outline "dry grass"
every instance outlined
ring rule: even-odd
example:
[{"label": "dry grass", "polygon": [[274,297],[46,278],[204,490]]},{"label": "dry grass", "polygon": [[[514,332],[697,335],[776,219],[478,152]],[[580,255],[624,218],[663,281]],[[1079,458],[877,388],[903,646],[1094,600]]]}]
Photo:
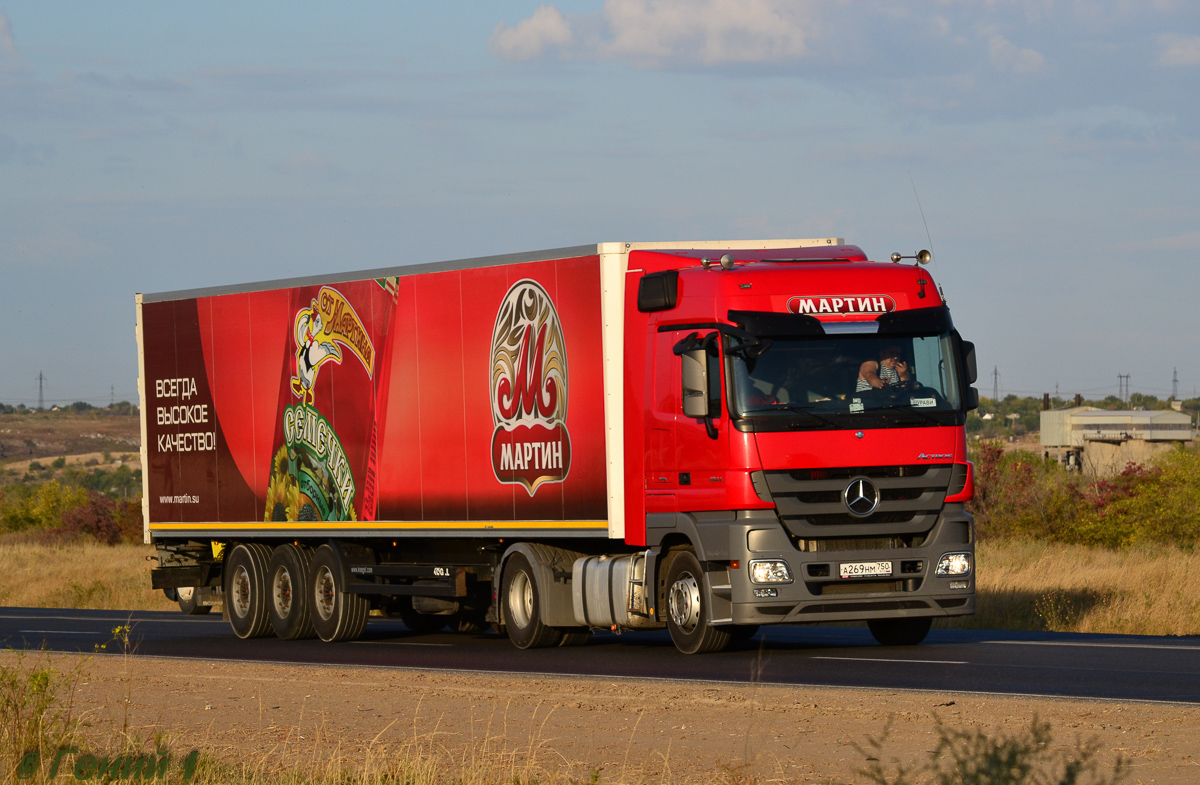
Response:
[{"label": "dry grass", "polygon": [[94,543],[81,543],[58,546],[44,545],[11,540],[0,544],[0,563],[5,567],[0,572],[0,606],[132,610],[170,610],[179,607],[166,599],[162,592],[150,588],[150,570],[156,564],[145,559],[155,552],[150,546],[121,544],[110,546]]},{"label": "dry grass", "polygon": [[1200,635],[1200,553],[1169,546],[1146,546],[1116,550],[1059,544],[1017,541],[980,543],[978,547],[977,615],[942,623],[943,627],[1159,635]]}]

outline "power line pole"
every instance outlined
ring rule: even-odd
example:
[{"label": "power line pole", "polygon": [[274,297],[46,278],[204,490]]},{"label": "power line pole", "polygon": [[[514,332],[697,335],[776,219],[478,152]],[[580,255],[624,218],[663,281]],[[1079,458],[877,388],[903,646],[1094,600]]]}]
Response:
[{"label": "power line pole", "polygon": [[112,409],[115,404],[115,385],[110,385],[110,409]]},{"label": "power line pole", "polygon": [[999,401],[999,379],[998,366],[994,366],[993,375],[993,400]]},{"label": "power line pole", "polygon": [[38,402],[38,409],[41,410],[44,408],[43,391],[43,386],[45,379],[43,373],[39,370],[38,381],[39,385]]},{"label": "power line pole", "polygon": [[1118,396],[1123,402],[1128,403],[1129,395],[1130,374],[1118,374],[1119,386],[1119,391]]},{"label": "power line pole", "polygon": [[1178,379],[1177,368],[1173,369],[1172,389],[1172,393],[1171,397],[1173,401],[1178,399]]}]

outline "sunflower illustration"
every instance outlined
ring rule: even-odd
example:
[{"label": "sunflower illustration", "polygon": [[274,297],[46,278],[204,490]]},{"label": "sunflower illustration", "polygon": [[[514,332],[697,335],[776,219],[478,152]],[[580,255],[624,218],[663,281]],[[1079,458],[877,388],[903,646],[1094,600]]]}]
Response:
[{"label": "sunflower illustration", "polygon": [[290,475],[277,473],[272,476],[268,488],[265,509],[264,522],[271,522],[296,521],[298,517],[300,508],[300,494],[298,484]]},{"label": "sunflower illustration", "polygon": [[288,474],[288,464],[289,458],[287,445],[282,445],[272,459],[272,474],[276,476]]}]

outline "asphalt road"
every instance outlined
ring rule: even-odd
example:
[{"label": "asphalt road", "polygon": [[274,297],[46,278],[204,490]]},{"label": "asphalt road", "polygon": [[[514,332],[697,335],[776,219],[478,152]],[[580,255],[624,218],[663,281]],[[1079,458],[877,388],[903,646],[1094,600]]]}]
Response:
[{"label": "asphalt road", "polygon": [[666,632],[597,634],[583,647],[519,651],[500,635],[412,634],[399,621],[372,619],[362,640],[331,645],[318,641],[238,640],[219,615],[188,617],[176,613],[0,608],[0,647],[79,652],[121,652],[111,632],[118,625],[131,624],[130,646],[134,654],[198,659],[439,669],[484,672],[512,672],[897,689],[913,689],[1200,703],[1200,638],[934,630],[924,644],[914,647],[879,647],[864,627],[772,627],[722,653],[688,657],[675,651]]}]

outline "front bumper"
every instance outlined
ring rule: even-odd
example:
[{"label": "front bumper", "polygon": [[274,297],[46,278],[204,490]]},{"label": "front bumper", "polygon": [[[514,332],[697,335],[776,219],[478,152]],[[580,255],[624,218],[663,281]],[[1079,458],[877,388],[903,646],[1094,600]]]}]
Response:
[{"label": "front bumper", "polygon": [[[714,622],[753,625],[780,623],[809,623],[907,617],[934,617],[967,615],[975,613],[975,584],[973,518],[960,504],[947,504],[920,546],[898,548],[825,550],[813,552],[799,550],[772,511],[751,511],[740,513],[735,524],[730,527],[730,559],[739,563],[738,569],[716,570],[706,576],[710,582]],[[789,563],[792,583],[755,584],[750,581],[749,561],[759,559],[780,559]],[[846,562],[892,562],[892,576],[840,578],[840,565]],[[972,569],[967,575],[937,576],[934,569],[943,553],[970,553]],[[772,589],[776,596],[756,596],[756,590]]]}]

